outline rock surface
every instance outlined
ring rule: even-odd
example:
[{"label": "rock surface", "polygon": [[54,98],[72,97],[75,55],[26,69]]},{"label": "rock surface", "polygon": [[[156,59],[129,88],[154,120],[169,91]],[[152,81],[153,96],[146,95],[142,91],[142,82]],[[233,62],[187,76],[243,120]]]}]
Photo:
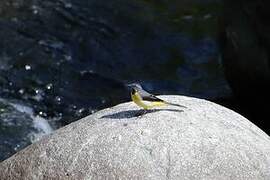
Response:
[{"label": "rock surface", "polygon": [[242,116],[226,108],[204,100],[179,96],[163,96],[162,98],[172,102],[182,104],[189,108],[182,110],[176,107],[166,107],[149,111],[144,114],[132,103],[127,103],[103,110],[58,130],[53,134],[19,152],[0,164],[0,175],[1,179],[76,179],[156,179],[229,179],[270,179],[270,138],[262,131]]}]

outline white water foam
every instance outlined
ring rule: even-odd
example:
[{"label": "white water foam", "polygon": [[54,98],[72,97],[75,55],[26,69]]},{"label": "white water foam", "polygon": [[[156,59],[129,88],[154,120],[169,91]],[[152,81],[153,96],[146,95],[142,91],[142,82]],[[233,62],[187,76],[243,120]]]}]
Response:
[{"label": "white water foam", "polygon": [[33,120],[33,127],[39,131],[37,132],[33,132],[31,137],[31,141],[34,142],[39,140],[45,135],[47,135],[53,132],[53,128],[51,126],[45,118],[39,116],[35,116],[32,108],[28,106],[16,103],[8,103],[18,111],[26,114],[30,116]]}]

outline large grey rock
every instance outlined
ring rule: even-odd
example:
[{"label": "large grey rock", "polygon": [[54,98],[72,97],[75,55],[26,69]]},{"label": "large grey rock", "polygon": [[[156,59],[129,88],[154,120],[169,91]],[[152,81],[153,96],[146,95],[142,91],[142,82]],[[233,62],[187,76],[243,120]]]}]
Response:
[{"label": "large grey rock", "polygon": [[204,100],[178,96],[163,96],[164,99],[187,106],[183,111],[176,107],[167,107],[150,111],[142,115],[142,111],[137,109],[133,103],[127,103],[103,110],[60,129],[53,134],[19,152],[0,164],[0,174],[1,180],[10,179],[113,179],[216,179],[243,179],[248,180],[261,179],[270,180],[270,138],[262,131],[242,116],[226,108]]}]

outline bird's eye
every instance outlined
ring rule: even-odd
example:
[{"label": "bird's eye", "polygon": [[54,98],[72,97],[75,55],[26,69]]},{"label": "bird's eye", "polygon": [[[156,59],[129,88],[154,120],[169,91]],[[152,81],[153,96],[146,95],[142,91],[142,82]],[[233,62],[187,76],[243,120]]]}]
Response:
[{"label": "bird's eye", "polygon": [[136,92],[136,91],[133,87],[131,90],[132,95],[133,94],[137,93]]}]

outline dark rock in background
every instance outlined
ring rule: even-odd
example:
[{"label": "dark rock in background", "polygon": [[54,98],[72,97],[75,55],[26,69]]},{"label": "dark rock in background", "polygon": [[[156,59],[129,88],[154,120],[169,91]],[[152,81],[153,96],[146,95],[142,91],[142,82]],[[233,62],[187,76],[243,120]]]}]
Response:
[{"label": "dark rock in background", "polygon": [[243,0],[237,1],[227,0],[229,1],[224,1],[224,13],[221,26],[221,41],[220,41],[224,67],[226,76],[231,87],[237,99],[236,107],[237,111],[246,116],[256,124],[270,134],[269,128],[270,130],[268,114],[269,108],[268,103],[270,99],[270,61],[269,57],[270,47],[270,25],[269,21],[270,13],[269,9],[270,5],[269,1],[262,0],[258,1]]}]

